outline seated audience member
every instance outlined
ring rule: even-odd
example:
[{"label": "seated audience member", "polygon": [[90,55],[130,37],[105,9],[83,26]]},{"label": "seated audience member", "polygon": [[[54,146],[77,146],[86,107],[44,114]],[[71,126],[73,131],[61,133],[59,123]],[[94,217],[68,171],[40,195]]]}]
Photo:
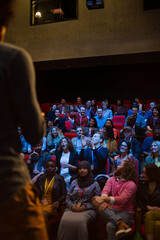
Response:
[{"label": "seated audience member", "polygon": [[55,111],[57,108],[58,107],[54,104],[52,107],[52,110],[48,112],[47,117],[48,117],[48,121],[53,121],[53,120],[55,117]]},{"label": "seated audience member", "polygon": [[97,125],[100,131],[102,128],[103,128],[106,122],[107,119],[104,115],[103,117],[103,112],[102,108],[98,108],[97,111],[97,116],[95,118],[97,122]]},{"label": "seated audience member", "polygon": [[83,104],[82,102],[82,98],[81,97],[77,97],[77,103],[75,104],[75,108],[77,112],[78,112],[82,111],[80,109]]},{"label": "seated audience member", "polygon": [[56,164],[53,160],[49,160],[46,164],[46,173],[39,176],[35,184],[39,192],[39,195],[41,203],[41,208],[45,216],[49,219],[53,218],[56,214],[57,215],[60,209],[61,205],[65,202],[66,194],[66,185],[63,177],[57,174],[56,173]]},{"label": "seated audience member", "polygon": [[128,111],[128,117],[131,116],[133,116],[132,109],[133,108],[136,107],[139,115],[143,116],[143,113],[140,109],[139,111],[139,107],[137,103],[135,102],[133,102],[131,110],[130,108]]},{"label": "seated audience member", "polygon": [[[133,106],[132,109],[132,116],[134,116],[136,118],[135,125],[140,126],[138,127],[145,128],[146,127],[146,123],[144,117],[138,113],[138,107],[137,106]],[[127,122],[129,115],[128,116],[126,119],[125,126],[127,125]]]},{"label": "seated audience member", "polygon": [[91,117],[95,117],[97,111],[97,107],[96,102],[93,98],[91,101]]},{"label": "seated audience member", "polygon": [[149,164],[147,164],[143,169],[142,176],[141,174],[142,179],[140,180],[139,181],[138,188],[136,194],[136,207],[141,209],[142,217],[142,221],[144,218],[146,239],[149,240],[154,239],[158,240],[160,232],[158,220],[160,220],[160,169],[153,163]]},{"label": "seated audience member", "polygon": [[153,136],[147,137],[144,139],[141,149],[142,153],[146,155],[150,155],[149,154],[151,151],[151,145],[153,141],[160,141],[160,126],[155,125],[154,127],[153,125]]},{"label": "seated audience member", "polygon": [[[105,124],[105,126],[111,126],[113,130],[114,134],[114,138],[117,139],[117,129],[115,129],[113,122],[111,119],[108,119]],[[102,128],[102,130],[103,130],[103,129]]]},{"label": "seated audience member", "polygon": [[42,152],[42,144],[43,143],[39,144],[35,147],[33,148],[33,152],[30,154],[28,159],[27,162],[31,177],[32,178],[33,178],[37,175],[42,174],[40,173],[45,173],[46,169],[45,170],[46,164],[46,162],[49,160],[51,160],[51,155],[47,152]]},{"label": "seated audience member", "polygon": [[143,106],[141,102],[140,104],[140,100],[137,96],[134,101],[136,104],[137,102],[138,108],[139,110],[143,112]]},{"label": "seated audience member", "polygon": [[[82,147],[80,155],[80,160],[86,159],[91,165],[91,169],[94,176],[94,177],[98,175],[99,174],[106,174],[106,166],[108,154],[108,149],[101,146],[102,140],[103,142],[103,137],[101,133],[98,132],[93,135],[92,139],[82,140]],[[86,146],[87,144],[88,146],[88,148],[84,149]]]},{"label": "seated audience member", "polygon": [[160,125],[160,120],[159,109],[156,107],[155,106],[152,110],[152,115],[147,118],[146,127],[148,132],[152,132],[154,124],[155,125]]},{"label": "seated audience member", "polygon": [[120,139],[118,146],[118,153],[120,153],[120,147],[123,141],[127,141],[131,143],[131,145],[130,154],[132,155],[139,160],[141,155],[141,149],[139,141],[135,138],[132,132],[132,128],[128,126],[127,126],[125,127],[124,128],[122,134],[122,139]]},{"label": "seated audience member", "polygon": [[85,114],[87,117],[89,121],[91,117],[91,100],[89,100],[86,102]]},{"label": "seated audience member", "polygon": [[98,212],[99,215],[105,223],[106,225],[108,240],[116,240],[124,237],[128,235],[132,231],[131,227],[134,221],[134,204],[135,196],[137,188],[136,183],[136,176],[137,178],[135,167],[131,161],[124,161],[115,172],[113,177],[109,178],[106,183],[101,193],[101,197],[97,196],[93,198],[93,203]]},{"label": "seated audience member", "polygon": [[151,116],[152,116],[152,110],[155,106],[156,108],[156,103],[154,102],[150,102],[150,109],[146,111],[144,117],[146,121],[148,117]]},{"label": "seated audience member", "polygon": [[114,115],[125,115],[127,118],[128,113],[128,109],[126,105],[124,105],[123,101],[121,99],[117,99],[117,102],[115,107],[115,111]]},{"label": "seated audience member", "polygon": [[92,202],[93,197],[98,195],[99,197],[101,191],[99,186],[92,176],[90,164],[86,161],[82,161],[79,165],[78,170],[77,179],[72,181],[72,182],[69,188],[66,199],[66,209],[62,217],[59,227],[57,240],[76,240],[74,239],[81,240],[88,240],[88,224],[96,218],[96,213],[94,208]]},{"label": "seated audience member", "polygon": [[103,137],[103,142],[101,143],[101,147],[102,146],[108,149],[109,151],[108,156],[111,157],[115,157],[113,156],[117,155],[117,143],[114,137],[114,133],[112,127],[110,126],[104,126],[102,133]]},{"label": "seated audience member", "polygon": [[79,157],[77,152],[74,147],[70,139],[63,137],[60,141],[59,145],[56,152],[56,164],[58,168],[58,170],[61,176],[63,176],[66,183],[67,189],[68,190],[71,177],[76,174],[77,170]]},{"label": "seated audience member", "polygon": [[21,152],[25,154],[31,153],[32,149],[31,144],[28,143],[24,137],[22,133],[21,127],[19,125],[18,130],[18,134],[20,138],[21,144]]},{"label": "seated audience member", "polygon": [[151,163],[155,163],[155,166],[156,164],[159,168],[160,166],[160,141],[153,141],[151,147],[151,153],[146,157],[144,162],[144,166],[147,164]]},{"label": "seated audience member", "polygon": [[80,107],[80,111],[76,113],[70,113],[69,116],[74,119],[74,123],[72,127],[73,130],[75,131],[78,126],[86,127],[88,124],[88,119],[86,115],[85,114],[85,108],[86,107],[82,106]]},{"label": "seated audience member", "polygon": [[62,114],[66,116],[66,115],[69,111],[69,107],[66,103],[66,101],[67,100],[63,99],[62,98],[61,103],[58,107],[59,111],[60,109],[60,114]]},{"label": "seated audience member", "polygon": [[89,126],[84,128],[85,134],[87,137],[91,137],[95,134],[93,133],[96,133],[98,130],[97,122],[95,118],[91,118],[89,121]]},{"label": "seated audience member", "polygon": [[112,119],[113,118],[113,114],[111,109],[107,108],[108,106],[108,105],[105,101],[103,102],[102,103],[102,108],[103,112],[102,115],[107,119],[105,120],[109,119]]},{"label": "seated audience member", "polygon": [[[64,204],[66,196],[66,185],[64,179],[60,176],[56,174],[56,164],[54,161],[50,160],[46,163],[46,173],[39,176],[35,184],[38,190],[40,201],[41,202],[40,207],[42,211],[45,218],[46,224],[46,226],[48,230],[48,234],[50,237],[50,239],[53,239],[53,234],[51,230],[50,221],[52,219],[55,217],[61,217],[62,211],[62,205]],[[54,233],[55,237],[56,237],[55,231]]]},{"label": "seated audience member", "polygon": [[53,119],[53,125],[59,127],[57,128],[61,129],[61,130],[64,134],[65,130],[65,118],[60,116],[60,112],[59,109],[56,109],[55,112],[55,117]]},{"label": "seated audience member", "polygon": [[[108,149],[101,146],[101,142],[103,141],[103,137],[101,133],[97,132],[98,133],[95,133],[91,139],[87,139],[87,140],[82,139],[82,147],[80,155],[80,161],[85,160],[87,160],[91,165],[91,169],[94,177],[98,179],[97,180],[101,188],[104,184],[106,180],[106,178],[105,176],[100,179],[101,178],[97,178],[101,176],[98,175],[106,175],[106,167],[108,155]],[[88,146],[88,148],[84,149],[86,146],[87,144]]]},{"label": "seated audience member", "polygon": [[134,156],[130,155],[131,143],[127,141],[123,141],[122,140],[121,145],[119,150],[120,154],[114,157],[113,166],[113,172],[117,167],[118,166],[124,161],[127,160],[127,161],[129,160],[133,162],[136,167],[136,160]]},{"label": "seated audience member", "polygon": [[49,153],[51,154],[55,154],[55,151],[57,147],[59,144],[59,143],[63,136],[63,134],[59,128],[54,126],[52,129],[52,131],[50,135],[48,136],[47,141],[48,141],[47,146],[47,151],[51,152]]},{"label": "seated audience member", "polygon": [[68,119],[71,123],[71,128],[73,126],[74,122],[74,118],[72,117],[70,117],[70,112],[71,114],[74,113],[75,114],[76,113],[75,106],[73,105],[69,105],[69,111],[66,116],[67,117],[67,121]]},{"label": "seated audience member", "polygon": [[46,139],[48,135],[50,133],[51,133],[53,125],[53,121],[49,120],[47,124],[46,135]]},{"label": "seated audience member", "polygon": [[84,132],[84,128],[80,126],[76,128],[76,132],[78,136],[71,139],[72,142],[74,147],[75,147],[75,151],[76,150],[78,154],[80,154],[82,146],[81,139],[83,136],[85,139]]}]

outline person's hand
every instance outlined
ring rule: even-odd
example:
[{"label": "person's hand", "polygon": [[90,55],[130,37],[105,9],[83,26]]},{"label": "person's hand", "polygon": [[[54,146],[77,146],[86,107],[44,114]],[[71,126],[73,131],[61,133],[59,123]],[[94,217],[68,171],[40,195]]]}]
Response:
[{"label": "person's hand", "polygon": [[78,207],[76,206],[72,206],[71,209],[73,212],[78,212]]},{"label": "person's hand", "polygon": [[87,139],[86,142],[86,143],[92,150],[94,147],[94,145],[91,139]]},{"label": "person's hand", "polygon": [[79,202],[76,206],[72,206],[72,208],[71,208],[73,212],[83,212],[85,210],[85,206],[83,206],[85,205],[81,206],[81,202]]},{"label": "person's hand", "polygon": [[103,202],[104,202],[104,201],[103,197],[99,196],[97,196],[93,197],[93,199],[94,203],[99,205],[100,204]]},{"label": "person's hand", "polygon": [[97,202],[94,198],[92,202],[92,203],[94,207],[98,209],[99,205],[99,203],[97,203]]},{"label": "person's hand", "polygon": [[108,203],[104,202],[103,202],[99,205],[98,209],[101,213],[103,211],[108,207],[109,209],[109,207]]}]

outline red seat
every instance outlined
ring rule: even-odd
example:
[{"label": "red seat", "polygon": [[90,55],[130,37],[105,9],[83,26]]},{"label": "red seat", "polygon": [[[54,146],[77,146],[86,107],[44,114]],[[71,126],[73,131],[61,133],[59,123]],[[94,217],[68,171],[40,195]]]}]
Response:
[{"label": "red seat", "polygon": [[71,122],[69,121],[65,121],[65,125],[66,131],[69,131],[71,128]]},{"label": "red seat", "polygon": [[43,103],[42,105],[41,103],[41,108],[42,112],[47,113],[50,111],[50,103]]},{"label": "red seat", "polygon": [[126,117],[123,115],[115,115],[117,116],[113,116],[112,120],[114,125],[116,124],[114,123],[121,123],[123,126],[124,128]]},{"label": "red seat", "polygon": [[123,124],[121,123],[114,123],[114,125],[115,129],[120,130],[124,129],[123,128]]},{"label": "red seat", "polygon": [[64,133],[64,136],[69,138],[70,139],[71,139],[78,136],[77,133]]}]

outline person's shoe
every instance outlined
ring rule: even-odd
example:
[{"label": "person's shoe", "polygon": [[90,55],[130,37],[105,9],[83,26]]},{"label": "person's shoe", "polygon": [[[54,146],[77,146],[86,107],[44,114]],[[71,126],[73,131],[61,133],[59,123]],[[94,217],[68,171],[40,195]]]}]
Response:
[{"label": "person's shoe", "polygon": [[118,229],[115,235],[116,235],[117,239],[120,239],[124,237],[133,230],[129,227],[131,226],[129,226],[124,222],[120,220],[118,223]]}]

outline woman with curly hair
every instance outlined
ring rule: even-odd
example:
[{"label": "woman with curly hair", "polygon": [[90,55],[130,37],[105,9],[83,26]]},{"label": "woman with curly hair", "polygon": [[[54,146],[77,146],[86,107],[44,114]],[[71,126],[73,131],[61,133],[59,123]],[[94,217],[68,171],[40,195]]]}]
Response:
[{"label": "woman with curly hair", "polygon": [[136,171],[134,165],[131,161],[123,161],[118,167],[114,174],[114,176],[108,179],[101,193],[101,197],[98,196],[94,197],[93,204],[97,208],[99,216],[101,217],[106,224],[106,227],[108,236],[108,240],[114,240],[119,239],[125,237],[128,233],[132,231],[131,227],[133,223],[134,209],[134,201],[137,187],[135,182],[137,177]]},{"label": "woman with curly hair", "polygon": [[79,156],[72,143],[71,140],[66,137],[63,137],[60,142],[59,145],[59,146],[56,152],[56,164],[58,168],[58,170],[61,176],[63,176],[66,183],[67,189],[68,190],[71,177],[74,175],[76,175],[78,164]]}]

